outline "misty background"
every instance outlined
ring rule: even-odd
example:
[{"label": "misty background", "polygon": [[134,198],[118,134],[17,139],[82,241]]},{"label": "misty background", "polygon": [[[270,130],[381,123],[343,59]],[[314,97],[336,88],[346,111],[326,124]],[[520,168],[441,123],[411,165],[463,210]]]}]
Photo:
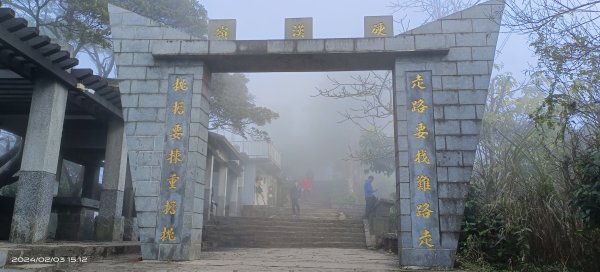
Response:
[{"label": "misty background", "polygon": [[[352,150],[359,150],[360,128],[350,121],[340,122],[344,119],[339,113],[352,108],[357,108],[360,104],[350,99],[335,99],[319,96],[317,89],[332,88],[332,83],[327,76],[343,82],[352,82],[349,77],[367,72],[313,72],[309,73],[252,73],[246,74],[249,80],[247,85],[250,92],[254,95],[257,106],[264,106],[278,113],[280,117],[264,127],[269,134],[273,143],[282,153],[282,166],[285,176],[293,180],[299,179],[309,171],[313,172],[316,180],[321,182],[334,180],[349,179],[358,185],[369,175],[377,177],[374,186],[379,189],[378,197],[392,198],[395,188],[395,176],[381,175],[348,169],[349,165],[362,168],[359,162],[349,157]],[[209,0],[200,2],[207,10],[209,19],[236,19],[237,26],[237,40],[282,39],[284,34],[284,18],[313,17],[313,38],[340,38],[363,37],[363,16],[395,15],[394,36],[403,33],[403,27],[410,29],[420,26],[425,20],[424,14],[413,12],[409,10],[393,13],[390,0],[358,1],[344,1],[340,0],[320,1],[311,0],[294,2],[270,0],[246,1],[223,1]],[[500,37],[496,63],[504,63],[504,70],[512,72],[518,79],[530,63],[535,63],[531,50],[521,50],[528,45],[525,37],[503,31]],[[233,140],[244,140],[239,136],[217,131]],[[359,197],[363,188],[355,188]],[[393,135],[392,126],[386,134]],[[402,23],[398,21],[406,15]],[[381,122],[391,121],[391,117]]]}]

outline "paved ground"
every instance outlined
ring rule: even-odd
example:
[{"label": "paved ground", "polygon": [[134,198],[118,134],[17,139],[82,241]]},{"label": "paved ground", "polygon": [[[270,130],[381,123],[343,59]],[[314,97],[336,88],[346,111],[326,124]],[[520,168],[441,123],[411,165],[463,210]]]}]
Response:
[{"label": "paved ground", "polygon": [[307,271],[399,271],[396,254],[388,254],[376,251],[357,249],[312,248],[308,249],[272,249],[245,248],[224,251],[204,252],[201,260],[185,262],[177,262],[135,261],[138,255],[125,255],[114,259],[102,260],[82,265],[67,271],[80,271],[84,272],[99,271],[103,272],[124,271],[158,271],[162,272],[173,271],[179,272],[196,271],[277,271],[294,272]]}]

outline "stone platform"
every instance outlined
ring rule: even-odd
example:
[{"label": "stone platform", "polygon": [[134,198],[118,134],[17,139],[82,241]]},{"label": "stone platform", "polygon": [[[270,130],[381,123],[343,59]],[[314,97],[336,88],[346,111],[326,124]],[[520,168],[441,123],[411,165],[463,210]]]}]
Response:
[{"label": "stone platform", "polygon": [[[125,254],[139,254],[140,250],[140,246],[138,242],[57,242],[37,244],[17,244],[5,242],[0,242],[0,271],[54,271],[58,269],[64,270],[67,267],[71,267],[78,264],[100,260],[109,257]],[[18,262],[11,262],[14,260]]]}]

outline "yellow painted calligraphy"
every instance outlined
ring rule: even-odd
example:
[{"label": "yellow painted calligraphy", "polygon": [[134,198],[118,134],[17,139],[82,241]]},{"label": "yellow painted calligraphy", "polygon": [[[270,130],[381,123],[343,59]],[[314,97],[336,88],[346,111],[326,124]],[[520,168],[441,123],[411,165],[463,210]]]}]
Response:
[{"label": "yellow painted calligraphy", "polygon": [[385,33],[385,25],[383,22],[379,22],[379,23],[373,25],[371,32],[376,35],[380,36],[384,36],[388,35]]},{"label": "yellow painted calligraphy", "polygon": [[417,207],[417,211],[416,215],[417,217],[421,216],[427,219],[430,217],[431,213],[433,213],[433,210],[430,209],[430,204],[428,203],[424,203],[422,204],[418,204]]},{"label": "yellow painted calligraphy", "polygon": [[172,128],[170,136],[172,140],[181,140],[183,135],[183,128],[181,124],[179,123],[178,123]]},{"label": "yellow painted calligraphy", "polygon": [[428,231],[427,229],[423,231],[421,236],[419,238],[419,246],[423,246],[423,245],[429,248],[435,247],[431,243],[433,239],[432,240],[432,236],[429,230]]},{"label": "yellow painted calligraphy", "polygon": [[414,134],[416,138],[425,139],[428,134],[427,128],[425,124],[422,122],[421,122],[417,125],[416,129],[416,133]]},{"label": "yellow painted calligraphy", "polygon": [[177,77],[174,86],[173,84],[173,89],[175,92],[180,91],[186,91],[188,90],[188,86],[187,81],[183,78],[181,78]]},{"label": "yellow painted calligraphy", "polygon": [[165,213],[163,214],[169,214],[174,215],[176,214],[177,204],[176,200],[167,200],[165,204],[163,212]]},{"label": "yellow painted calligraphy", "polygon": [[228,39],[229,32],[228,31],[228,27],[223,25],[222,25],[218,27],[215,32],[215,35],[217,38],[225,40]]},{"label": "yellow painted calligraphy", "polygon": [[167,160],[169,163],[170,164],[174,164],[182,161],[182,154],[180,150],[176,148],[177,149],[172,149],[167,156]]},{"label": "yellow painted calligraphy", "polygon": [[428,107],[425,103],[424,99],[421,98],[417,100],[412,102],[412,112],[424,113],[427,109]]},{"label": "yellow painted calligraphy", "polygon": [[424,192],[431,190],[430,178],[428,176],[422,175],[418,175],[417,178],[417,189]]},{"label": "yellow painted calligraphy", "polygon": [[425,89],[426,89],[423,77],[419,74],[417,74],[415,79],[413,80],[412,81],[412,87],[410,88],[414,89],[417,88],[422,90]]},{"label": "yellow painted calligraphy", "polygon": [[177,182],[179,181],[180,177],[174,172],[172,172],[172,173],[167,180],[169,185],[169,189],[176,189]]},{"label": "yellow painted calligraphy", "polygon": [[175,101],[172,107],[172,113],[176,115],[183,115],[184,113],[184,102],[182,101]]},{"label": "yellow painted calligraphy", "polygon": [[419,149],[417,152],[416,157],[414,161],[418,163],[421,163],[430,164],[430,161],[428,157],[427,152],[425,149]]},{"label": "yellow painted calligraphy", "polygon": [[163,228],[160,239],[162,241],[172,241],[176,240],[175,236],[174,229],[173,227],[167,228],[168,227],[163,227]]},{"label": "yellow painted calligraphy", "polygon": [[304,38],[305,36],[305,25],[303,24],[297,24],[293,26],[292,32],[292,36],[295,37],[300,38]]}]

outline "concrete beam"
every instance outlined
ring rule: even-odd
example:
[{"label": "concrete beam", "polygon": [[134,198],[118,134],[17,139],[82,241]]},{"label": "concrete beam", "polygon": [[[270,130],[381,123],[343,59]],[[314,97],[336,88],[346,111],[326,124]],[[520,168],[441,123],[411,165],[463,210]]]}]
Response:
[{"label": "concrete beam", "polygon": [[[289,52],[277,53],[264,49],[267,44],[274,42],[289,42],[298,43],[307,41],[273,41],[229,41],[232,49],[226,53],[208,53],[180,54],[175,48],[171,51],[156,51],[152,53],[156,59],[180,60],[198,60],[204,62],[214,73],[235,72],[308,72],[331,71],[393,70],[394,62],[397,57],[445,56],[449,52],[448,48],[421,50],[409,50],[401,51],[397,50],[365,51],[352,50],[347,52],[340,52],[333,49],[329,53],[326,49],[310,51],[311,50],[300,51],[294,49]],[[256,51],[239,51],[248,42],[261,43],[265,46],[257,46]],[[291,47],[295,48],[299,45],[291,45]],[[326,40],[329,42],[334,40]]]}]

